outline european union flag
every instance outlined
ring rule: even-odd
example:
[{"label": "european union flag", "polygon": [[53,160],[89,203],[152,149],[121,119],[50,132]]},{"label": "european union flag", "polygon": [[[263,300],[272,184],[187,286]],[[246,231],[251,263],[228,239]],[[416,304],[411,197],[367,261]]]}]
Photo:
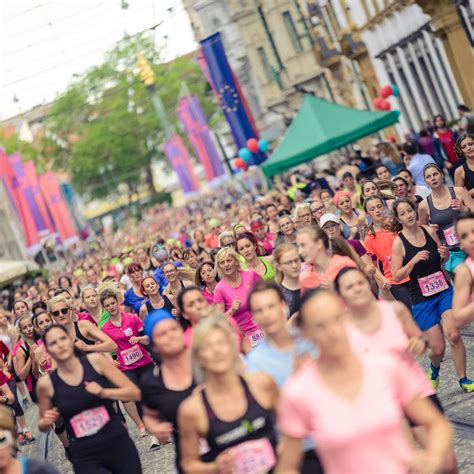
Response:
[{"label": "european union flag", "polygon": [[[249,138],[258,138],[257,132],[253,126],[250,111],[243,96],[236,78],[228,62],[221,38],[220,33],[216,33],[201,41],[202,51],[208,67],[210,78],[217,93],[219,98],[220,104],[231,130],[235,144],[238,149],[246,147],[246,143]],[[265,160],[265,154],[259,153],[253,154],[254,162],[250,164],[259,164]]]}]

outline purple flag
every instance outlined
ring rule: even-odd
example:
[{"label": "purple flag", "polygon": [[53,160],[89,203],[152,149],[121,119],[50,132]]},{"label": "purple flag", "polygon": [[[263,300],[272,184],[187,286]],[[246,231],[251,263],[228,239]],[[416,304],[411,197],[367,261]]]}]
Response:
[{"label": "purple flag", "polygon": [[187,150],[182,139],[179,135],[175,134],[170,137],[163,145],[163,150],[173,170],[177,173],[179,181],[184,193],[188,193],[198,191],[199,188],[199,184],[196,176]]},{"label": "purple flag", "polygon": [[183,125],[188,135],[196,155],[204,168],[207,180],[210,181],[219,176],[224,175],[224,169],[216,148],[212,140],[206,119],[203,112],[198,99],[195,95],[181,97],[177,109],[177,114]]}]

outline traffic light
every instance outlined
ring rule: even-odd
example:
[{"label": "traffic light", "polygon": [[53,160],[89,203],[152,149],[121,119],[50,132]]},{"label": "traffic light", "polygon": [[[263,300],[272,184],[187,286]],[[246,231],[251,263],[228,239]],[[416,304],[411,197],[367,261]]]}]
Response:
[{"label": "traffic light", "polygon": [[140,53],[137,53],[137,64],[139,69],[139,73],[140,79],[144,82],[145,86],[149,87],[155,85],[155,78],[154,73],[150,64],[146,58]]}]

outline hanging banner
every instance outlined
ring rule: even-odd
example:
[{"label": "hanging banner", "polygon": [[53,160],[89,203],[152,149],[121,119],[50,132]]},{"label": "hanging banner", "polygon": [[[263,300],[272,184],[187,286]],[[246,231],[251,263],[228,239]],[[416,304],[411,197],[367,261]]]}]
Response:
[{"label": "hanging banner", "polygon": [[39,184],[41,192],[45,201],[55,229],[59,235],[62,242],[66,248],[78,240],[75,228],[67,207],[63,199],[56,176],[53,172],[48,172],[39,176]]},{"label": "hanging banner", "polygon": [[163,150],[168,160],[170,165],[177,175],[182,189],[185,194],[195,192],[199,190],[199,184],[193,168],[192,163],[185,145],[180,135],[174,134],[163,144]]},{"label": "hanging banner", "polygon": [[[222,110],[231,129],[235,145],[238,149],[246,147],[246,143],[249,138],[259,138],[258,133],[250,109],[242,92],[239,83],[228,62],[221,38],[220,33],[216,33],[201,41],[202,50],[204,61],[199,59],[201,67],[213,88],[217,92]],[[264,161],[266,157],[263,153],[259,152],[253,155],[254,164],[259,164]]]},{"label": "hanging banner", "polygon": [[212,181],[215,178],[224,174],[225,172],[216,147],[211,137],[207,122],[198,99],[194,94],[190,96],[185,96],[180,98],[176,112],[185,129],[196,155],[203,167],[208,181]]},{"label": "hanging banner", "polygon": [[[40,251],[41,247],[40,242],[40,238],[33,214],[28,201],[22,189],[25,185],[25,179],[21,178],[22,172],[19,170],[18,159],[22,159],[17,155],[7,156],[3,149],[0,149],[0,175],[3,181],[8,194],[22,224],[23,232],[28,254],[33,256]],[[15,169],[20,173],[20,181],[16,174]],[[16,165],[14,170],[13,164]]]},{"label": "hanging banner", "polygon": [[25,173],[27,181],[31,189],[32,195],[37,208],[42,220],[46,226],[46,231],[40,228],[40,234],[54,234],[55,232],[53,223],[50,216],[48,212],[47,206],[41,193],[38,178],[35,167],[34,162],[31,160],[22,163]]}]

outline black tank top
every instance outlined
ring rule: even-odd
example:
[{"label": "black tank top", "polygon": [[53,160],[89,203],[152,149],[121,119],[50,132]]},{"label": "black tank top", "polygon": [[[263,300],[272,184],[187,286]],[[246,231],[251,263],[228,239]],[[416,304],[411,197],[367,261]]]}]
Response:
[{"label": "black tank top", "polygon": [[[80,384],[76,386],[72,386],[65,383],[58,374],[56,369],[49,374],[54,388],[53,405],[57,407],[66,424],[69,441],[75,443],[79,446],[88,445],[95,446],[99,443],[104,443],[104,449],[110,449],[110,445],[107,445],[108,439],[123,434],[127,435],[127,431],[121,423],[121,419],[114,407],[114,401],[100,398],[86,391],[84,381],[94,381],[108,389],[111,385],[107,379],[101,375],[97,373],[90,363],[87,356],[79,358],[83,368],[83,378]],[[70,422],[73,417],[84,412],[99,407],[105,407],[110,417],[110,421],[95,434],[89,436],[77,438],[72,427]]]},{"label": "black tank top", "polygon": [[[434,207],[433,199],[431,193],[427,198],[427,202],[429,207],[430,217],[430,222],[439,226],[437,233],[440,240],[443,244],[448,246],[449,250],[455,251],[460,249],[459,244],[450,245],[446,242],[445,231],[446,230],[454,226],[454,223],[457,217],[461,212],[454,210],[450,207],[441,210]],[[448,187],[452,199],[456,199],[456,194],[453,187]]]},{"label": "black tank top", "polygon": [[464,186],[468,191],[474,188],[474,171],[471,170],[468,165],[465,161],[462,166],[463,166],[465,177],[464,182]]},{"label": "black tank top", "polygon": [[[163,308],[167,309],[170,313],[174,308],[174,306],[166,295],[162,295],[163,301],[164,299],[164,304]],[[145,302],[148,314],[152,313],[154,311],[159,308],[154,308],[150,300],[147,300],[146,303]]]},{"label": "black tank top", "polygon": [[[79,340],[83,341],[86,345],[95,345],[95,341],[93,341],[85,337],[80,331],[78,321],[74,321],[74,325],[76,336],[76,341]],[[86,356],[86,352],[81,350],[74,346],[74,352],[76,356],[77,357],[81,357]]]},{"label": "black tank top", "polygon": [[401,231],[399,235],[405,250],[405,255],[402,263],[404,267],[419,251],[425,250],[429,250],[429,259],[427,260],[416,263],[410,275],[409,287],[412,304],[418,304],[437,295],[434,295],[426,297],[422,294],[418,280],[418,278],[424,277],[435,273],[441,271],[441,258],[438,251],[438,247],[435,241],[423,227],[421,227],[425,237],[426,242],[424,246],[420,247],[415,246],[409,242]]},{"label": "black tank top", "polygon": [[218,455],[226,449],[237,445],[246,441],[267,438],[275,450],[276,438],[275,431],[273,426],[274,422],[272,413],[268,410],[262,407],[255,399],[251,393],[246,381],[241,376],[241,380],[247,402],[247,409],[244,415],[233,421],[229,422],[219,419],[213,410],[207,398],[205,389],[201,392],[203,401],[207,414],[209,422],[209,427],[206,439],[209,447],[209,451],[203,458],[207,462],[213,461]]},{"label": "black tank top", "polygon": [[179,406],[185,399],[191,395],[196,385],[194,379],[190,386],[184,390],[178,391],[173,390],[166,387],[162,375],[162,371],[156,366],[153,371],[148,371],[140,380],[140,387],[142,394],[142,400],[145,406],[159,413],[160,420],[172,423],[173,427],[173,439],[175,444],[176,454],[176,464],[178,472],[182,472],[180,466],[180,440],[179,433],[177,429],[177,414]]}]

